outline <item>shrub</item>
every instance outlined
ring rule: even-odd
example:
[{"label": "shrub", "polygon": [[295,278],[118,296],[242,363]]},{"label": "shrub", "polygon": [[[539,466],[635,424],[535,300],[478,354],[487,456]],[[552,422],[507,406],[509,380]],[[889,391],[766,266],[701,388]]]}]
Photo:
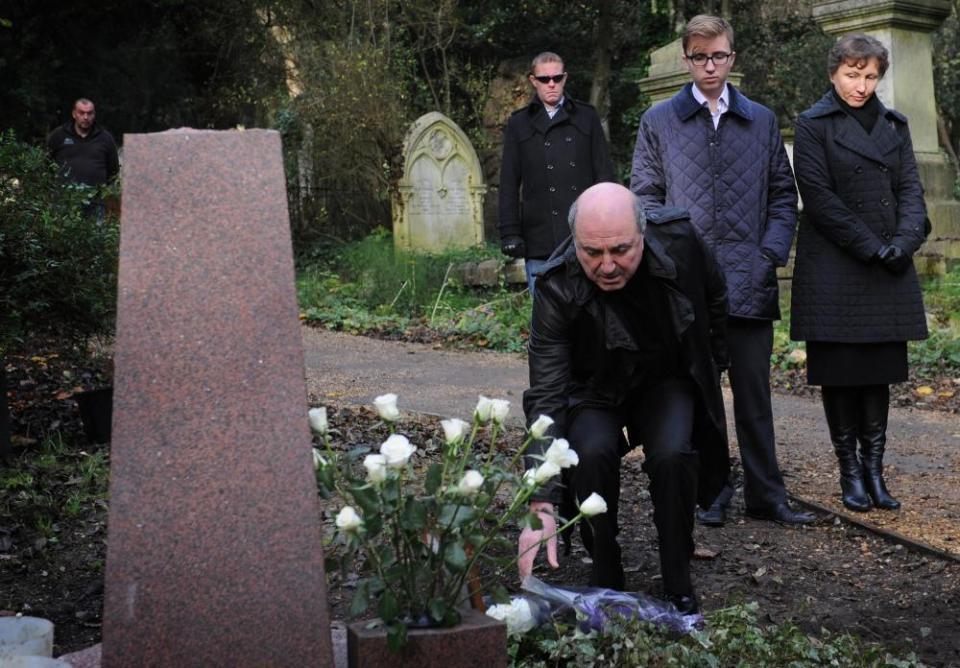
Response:
[{"label": "shrub", "polygon": [[82,343],[90,337],[112,331],[114,321],[118,248],[118,226],[115,217],[89,214],[90,206],[98,193],[92,189],[67,182],[58,176],[56,166],[43,150],[18,141],[10,130],[0,135],[0,319],[0,352],[24,342],[27,337],[51,337],[69,344]]}]

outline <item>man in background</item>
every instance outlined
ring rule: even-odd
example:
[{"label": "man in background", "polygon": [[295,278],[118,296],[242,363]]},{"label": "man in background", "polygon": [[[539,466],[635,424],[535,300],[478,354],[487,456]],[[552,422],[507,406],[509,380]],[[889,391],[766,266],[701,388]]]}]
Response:
[{"label": "man in background", "polygon": [[614,180],[613,169],[599,117],[593,107],[565,96],[564,88],[568,76],[561,58],[556,53],[544,52],[533,58],[529,80],[537,94],[529,104],[512,114],[505,129],[499,195],[499,228],[502,252],[511,257],[524,258],[529,291],[533,296],[535,276],[551,254],[569,235],[567,216],[571,204],[585,190],[595,183]]},{"label": "man in background", "polygon": [[61,165],[64,176],[77,183],[93,187],[105,185],[115,177],[119,170],[119,163],[117,147],[112,135],[97,124],[94,103],[87,98],[80,98],[73,104],[72,119],[52,132],[47,139],[48,151],[55,161]]}]

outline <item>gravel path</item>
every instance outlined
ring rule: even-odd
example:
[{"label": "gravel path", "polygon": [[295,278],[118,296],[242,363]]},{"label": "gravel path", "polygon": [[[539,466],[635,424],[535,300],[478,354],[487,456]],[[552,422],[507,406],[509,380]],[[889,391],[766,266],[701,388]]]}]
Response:
[{"label": "gravel path", "polygon": [[[790,492],[865,524],[898,533],[960,557],[960,419],[955,414],[916,408],[891,408],[887,468],[888,487],[904,502],[900,512],[872,512],[853,516],[840,506],[836,465],[819,401],[808,397],[774,393],[774,411],[780,461]],[[387,341],[304,327],[303,335],[308,388],[312,404],[368,404],[376,395],[391,391],[399,395],[401,409],[434,415],[468,418],[480,394],[511,400],[511,421],[522,424],[522,393],[527,385],[527,368],[524,356],[484,351],[456,351],[429,344]],[[729,426],[732,454],[737,455],[732,421]],[[727,415],[732,416],[731,396],[726,387]]]}]

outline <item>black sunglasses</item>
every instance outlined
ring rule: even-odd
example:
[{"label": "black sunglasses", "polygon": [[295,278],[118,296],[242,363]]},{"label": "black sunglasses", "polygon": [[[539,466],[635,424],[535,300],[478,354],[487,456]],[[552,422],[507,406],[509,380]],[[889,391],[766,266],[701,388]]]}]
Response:
[{"label": "black sunglasses", "polygon": [[539,76],[535,75],[531,75],[535,79],[542,84],[546,84],[552,81],[554,83],[560,83],[566,78],[566,73],[562,73],[555,75],[543,75]]}]

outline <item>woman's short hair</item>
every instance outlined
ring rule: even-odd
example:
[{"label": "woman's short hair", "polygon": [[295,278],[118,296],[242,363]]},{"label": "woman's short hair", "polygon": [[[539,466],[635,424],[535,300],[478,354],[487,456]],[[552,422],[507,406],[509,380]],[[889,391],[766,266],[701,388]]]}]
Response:
[{"label": "woman's short hair", "polygon": [[886,47],[877,39],[863,33],[852,33],[840,37],[829,52],[827,65],[829,75],[833,76],[841,64],[847,64],[859,69],[865,67],[871,59],[876,59],[880,77],[883,77],[889,66],[889,53]]},{"label": "woman's short hair", "polygon": [[693,17],[686,24],[682,37],[682,47],[685,55],[691,38],[698,37],[710,40],[723,35],[727,36],[731,51],[734,49],[734,31],[730,23],[724,19],[716,16],[701,14]]}]

